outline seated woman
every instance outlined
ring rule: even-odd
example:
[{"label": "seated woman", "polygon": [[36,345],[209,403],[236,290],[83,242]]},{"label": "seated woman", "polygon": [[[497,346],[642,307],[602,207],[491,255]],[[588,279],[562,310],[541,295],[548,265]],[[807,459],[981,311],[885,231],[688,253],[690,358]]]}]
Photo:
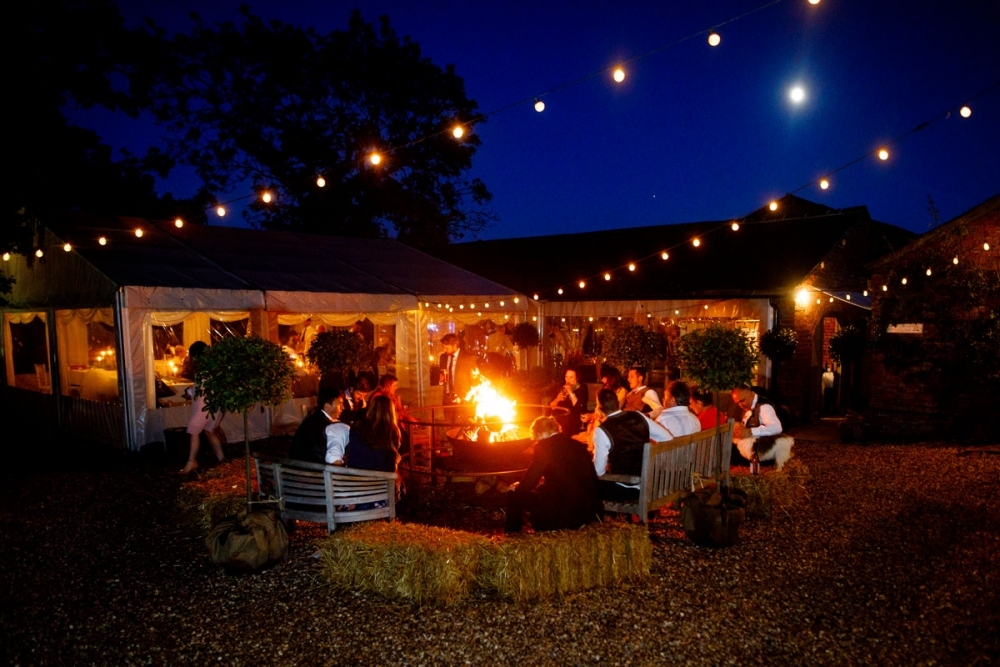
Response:
[{"label": "seated woman", "polygon": [[725,423],[727,419],[725,415],[721,415],[714,404],[712,392],[699,390],[696,386],[692,391],[689,406],[692,411],[698,416],[702,430],[714,428],[719,424]]},{"label": "seated woman", "polygon": [[375,390],[369,395],[368,400],[370,404],[376,396],[385,396],[390,399],[394,408],[397,425],[404,425],[409,419],[408,413],[405,409],[397,392],[399,382],[396,376],[391,374],[382,375]]},{"label": "seated woman", "polygon": [[346,459],[347,467],[395,472],[400,457],[398,452],[401,438],[394,407],[390,398],[384,394],[373,397],[364,418],[352,425],[346,450]]},{"label": "seated woman", "polygon": [[557,419],[562,427],[563,432],[572,435],[584,430],[582,415],[587,408],[589,400],[589,392],[587,386],[578,382],[578,376],[575,368],[567,368],[564,375],[565,383],[560,392],[550,403],[550,407],[554,408],[558,407],[568,409],[568,414],[564,416],[558,416]]}]

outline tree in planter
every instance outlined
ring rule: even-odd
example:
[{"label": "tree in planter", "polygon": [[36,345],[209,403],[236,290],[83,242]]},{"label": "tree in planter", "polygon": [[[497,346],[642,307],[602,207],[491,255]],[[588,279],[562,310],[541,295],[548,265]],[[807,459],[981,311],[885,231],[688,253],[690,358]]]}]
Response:
[{"label": "tree in planter", "polygon": [[329,386],[333,383],[340,383],[342,387],[349,373],[356,373],[370,362],[371,352],[365,339],[354,331],[346,330],[319,332],[314,338],[306,354],[308,361],[319,368],[323,386]]},{"label": "tree in planter", "polygon": [[537,328],[533,325],[527,322],[523,322],[518,324],[514,327],[512,337],[514,345],[520,348],[531,348],[536,347],[540,344],[540,340]]},{"label": "tree in planter", "polygon": [[774,363],[774,374],[772,378],[772,392],[776,399],[778,394],[777,375],[777,368],[780,363],[791,359],[794,355],[797,343],[797,335],[793,329],[780,326],[765,332],[761,337],[759,345],[761,353]]},{"label": "tree in planter", "polygon": [[[757,358],[753,343],[747,334],[739,329],[729,329],[716,325],[705,329],[698,330],[682,336],[680,353],[685,375],[696,380],[701,388],[713,392],[716,405],[720,405],[720,392],[730,390],[742,384],[750,384]],[[728,471],[722,470],[722,437],[718,435],[718,479],[725,472],[726,479],[717,502],[707,490],[687,494],[681,499],[682,507],[681,519],[686,532],[695,543],[706,546],[727,546],[735,542],[744,513],[742,506],[745,498],[740,499],[741,490],[728,490]]]},{"label": "tree in planter", "polygon": [[829,340],[829,349],[830,357],[844,367],[847,376],[845,384],[848,388],[847,395],[847,407],[851,407],[854,384],[854,370],[864,353],[866,340],[864,331],[853,326],[846,326],[839,331]]},{"label": "tree in planter", "polygon": [[294,372],[291,361],[278,345],[255,336],[247,337],[226,337],[204,351],[199,359],[196,380],[196,395],[204,396],[206,408],[210,413],[242,413],[243,417],[246,464],[246,496],[248,507],[252,502],[248,416],[249,411],[257,404],[278,405],[284,401],[289,393]]},{"label": "tree in planter", "polygon": [[642,366],[649,370],[653,368],[660,357],[663,346],[663,335],[637,324],[625,324],[611,329],[604,345],[604,357],[602,363],[606,363],[626,371],[633,366]]}]

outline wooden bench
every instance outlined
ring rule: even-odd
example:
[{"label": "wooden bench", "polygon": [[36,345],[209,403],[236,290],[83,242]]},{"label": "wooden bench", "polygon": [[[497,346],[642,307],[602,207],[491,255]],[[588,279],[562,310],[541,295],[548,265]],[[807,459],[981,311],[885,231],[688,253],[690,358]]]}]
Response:
[{"label": "wooden bench", "polygon": [[[641,476],[606,474],[600,479],[639,486],[639,498],[635,501],[604,501],[605,511],[639,515],[644,523],[648,521],[648,514],[673,501],[677,494],[691,485],[693,472],[707,478],[714,478],[720,469],[724,475],[728,473],[731,455],[733,425],[731,421],[717,427],[665,442],[646,443],[643,452]],[[719,437],[722,441],[722,467],[719,467]]]},{"label": "wooden bench", "polygon": [[280,500],[278,512],[281,518],[326,523],[329,532],[334,532],[336,524],[381,519],[395,518],[396,473],[350,468],[255,454],[259,496],[263,499],[269,496]]}]

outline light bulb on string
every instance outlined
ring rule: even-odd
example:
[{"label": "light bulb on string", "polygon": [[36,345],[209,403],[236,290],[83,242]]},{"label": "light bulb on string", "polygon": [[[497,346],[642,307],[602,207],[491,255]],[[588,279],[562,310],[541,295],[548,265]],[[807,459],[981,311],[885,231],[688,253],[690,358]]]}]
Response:
[{"label": "light bulb on string", "polygon": [[824,178],[820,180],[819,185],[822,190],[827,190],[830,186],[829,180],[825,178]]},{"label": "light bulb on string", "polygon": [[932,270],[931,268],[927,268],[926,273],[927,276],[931,276],[932,274]]},{"label": "light bulb on string", "polygon": [[957,265],[959,263],[959,259],[958,256],[955,256],[952,261],[954,265]]},{"label": "light bulb on string", "polygon": [[849,301],[851,300],[851,296],[848,292],[845,297],[847,301]]},{"label": "light bulb on string", "polygon": [[377,152],[374,152],[369,155],[369,160],[371,164],[376,166],[380,164],[382,160],[382,156]]},{"label": "light bulb on string", "polygon": [[905,277],[904,276],[901,280],[901,284],[906,285],[908,281],[909,280]]},{"label": "light bulb on string", "polygon": [[960,108],[960,115],[964,118],[969,118],[972,113],[971,107],[965,105]]},{"label": "light bulb on string", "polygon": [[[611,279],[611,275],[610,273],[606,273],[604,274],[604,278],[606,281],[610,281]],[[582,288],[582,285],[581,286]]]},{"label": "light bulb on string", "polygon": [[514,297],[513,301],[514,301],[515,304],[518,304],[519,302],[519,297]]},{"label": "light bulb on string", "polygon": [[616,67],[613,73],[613,77],[614,81],[620,83],[624,81],[625,77],[625,71],[620,67]]},{"label": "light bulb on string", "polygon": [[768,207],[771,212],[775,211],[778,209],[778,205],[777,201],[771,201]]},{"label": "light bulb on string", "polygon": [[5,252],[2,257],[3,261],[7,262],[8,261],[9,261],[11,256],[9,252]]},{"label": "light bulb on string", "polygon": [[800,104],[804,102],[806,97],[806,93],[804,87],[797,85],[790,89],[789,94],[789,99],[795,104]]},{"label": "light bulb on string", "polygon": [[534,110],[539,113],[543,112],[545,109],[545,104],[541,99],[536,98],[534,102]]},{"label": "light bulb on string", "polygon": [[175,219],[174,224],[176,228],[181,228],[184,226],[184,222],[182,218],[179,217]]},{"label": "light bulb on string", "polygon": [[564,292],[562,288],[558,288],[557,293],[560,295],[562,295]]},{"label": "light bulb on string", "polygon": [[814,6],[819,4],[821,0],[808,0],[809,4],[814,5]]},{"label": "light bulb on string", "polygon": [[738,222],[737,221],[733,221],[731,225],[731,228],[734,232],[739,230],[740,226]]},{"label": "light bulb on string", "polygon": [[219,217],[223,217],[225,216],[227,211],[225,207],[221,205],[219,205],[216,209],[216,213]]},{"label": "light bulb on string", "polygon": [[586,285],[585,281],[581,280],[578,284],[580,289],[584,289],[586,286]]},{"label": "light bulb on string", "polygon": [[43,257],[44,253],[44,251],[40,248],[38,248],[35,253],[35,256],[39,258]]},{"label": "light bulb on string", "polygon": [[100,236],[98,240],[99,245],[104,246],[108,243],[106,237],[102,236]]},{"label": "light bulb on string", "polygon": [[989,251],[990,249],[990,245],[988,242],[984,242],[983,247],[984,251]]},{"label": "light bulb on string", "polygon": [[539,296],[538,294],[534,294],[533,297],[534,300],[537,301],[539,300]]},{"label": "light bulb on string", "polygon": [[63,249],[65,252],[69,252],[73,249],[72,248],[71,244],[67,242],[63,245]]},{"label": "light bulb on string", "polygon": [[264,191],[261,195],[261,200],[265,203],[269,203],[271,202],[273,198],[272,194],[268,191]]},{"label": "light bulb on string", "polygon": [[717,33],[713,31],[709,35],[707,40],[709,45],[713,47],[718,46],[721,42],[721,36]]},{"label": "light bulb on string", "polygon": [[669,255],[668,252],[664,251],[662,252],[661,253],[661,259],[664,260],[664,261],[669,259]]},{"label": "light bulb on string", "polygon": [[142,228],[136,228],[134,233],[137,238],[141,238],[144,234],[144,232]]},{"label": "light bulb on string", "polygon": [[880,160],[885,161],[889,158],[889,151],[885,148],[881,148],[878,152],[878,156]]},{"label": "light bulb on string", "polygon": [[866,297],[868,296],[868,290],[864,290],[863,292],[863,296]]},{"label": "light bulb on string", "polygon": [[695,247],[699,247],[701,244],[701,242],[699,238],[695,237],[692,241],[692,245]]},{"label": "light bulb on string", "polygon": [[464,136],[465,132],[464,128],[460,125],[457,125],[453,128],[452,132],[453,138],[460,139]]},{"label": "light bulb on string", "polygon": [[326,179],[322,176],[318,176],[316,180],[316,185],[320,188],[321,188],[325,187],[326,183]]},{"label": "light bulb on string", "polygon": [[636,266],[633,262],[628,265],[628,269],[630,272],[634,272],[636,268]]},{"label": "light bulb on string", "polygon": [[883,292],[887,292],[888,290],[888,286],[884,284],[882,286],[882,290]]}]

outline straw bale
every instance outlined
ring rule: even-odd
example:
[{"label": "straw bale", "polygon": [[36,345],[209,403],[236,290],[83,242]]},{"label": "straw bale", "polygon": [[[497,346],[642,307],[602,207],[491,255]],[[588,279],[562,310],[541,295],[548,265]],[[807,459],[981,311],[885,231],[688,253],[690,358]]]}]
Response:
[{"label": "straw bale", "polygon": [[215,494],[206,496],[199,488],[183,486],[178,496],[178,506],[186,521],[206,531],[210,530],[218,521],[236,514],[240,511],[246,509],[246,499],[245,494],[232,492]]},{"label": "straw bale", "polygon": [[449,604],[465,598],[474,585],[481,555],[489,544],[488,538],[471,533],[416,524],[369,522],[338,531],[323,541],[321,561],[325,577],[338,589],[373,592],[391,598],[399,598],[422,604],[433,602]]},{"label": "straw bale", "polygon": [[758,475],[733,475],[732,480],[733,487],[747,492],[746,517],[751,518],[771,519],[775,506],[786,511],[808,497],[805,487],[810,475],[807,466],[797,459],[792,459],[781,469],[772,469],[763,471]]},{"label": "straw bale", "polygon": [[493,545],[483,556],[478,582],[480,587],[507,599],[523,601],[570,593],[647,576],[650,569],[652,551],[646,527],[612,522],[593,524],[582,529],[512,536],[495,539]]}]

